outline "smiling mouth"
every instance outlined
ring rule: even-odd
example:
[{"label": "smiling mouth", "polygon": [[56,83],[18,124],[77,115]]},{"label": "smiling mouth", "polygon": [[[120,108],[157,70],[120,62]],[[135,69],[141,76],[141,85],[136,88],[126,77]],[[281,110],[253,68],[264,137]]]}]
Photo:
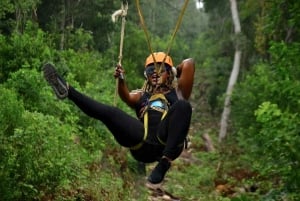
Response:
[{"label": "smiling mouth", "polygon": [[153,82],[158,82],[158,81],[160,77],[161,76],[158,76],[155,72],[152,76],[151,74],[151,78]]}]

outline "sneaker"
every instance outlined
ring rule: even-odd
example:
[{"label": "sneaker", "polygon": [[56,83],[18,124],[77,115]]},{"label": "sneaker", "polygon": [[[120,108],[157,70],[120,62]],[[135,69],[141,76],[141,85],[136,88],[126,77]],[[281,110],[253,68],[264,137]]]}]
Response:
[{"label": "sneaker", "polygon": [[171,163],[168,159],[164,158],[163,157],[152,171],[148,178],[148,182],[152,183],[153,184],[158,184],[162,182],[164,178],[166,173],[169,169],[171,165]]},{"label": "sneaker", "polygon": [[68,95],[68,89],[67,84],[64,80],[57,72],[53,65],[49,63],[48,63],[43,66],[43,68],[44,76],[46,80],[50,85],[53,89],[56,95],[59,99],[63,99],[67,97]]}]

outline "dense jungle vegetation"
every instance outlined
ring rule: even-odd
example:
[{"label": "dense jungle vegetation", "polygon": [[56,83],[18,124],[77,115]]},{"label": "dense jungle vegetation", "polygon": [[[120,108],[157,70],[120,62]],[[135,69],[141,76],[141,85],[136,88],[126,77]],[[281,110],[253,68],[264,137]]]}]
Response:
[{"label": "dense jungle vegetation", "polygon": [[[196,74],[191,102],[193,106],[193,119],[189,134],[191,142],[188,150],[174,164],[166,177],[165,189],[183,200],[220,201],[300,201],[300,65],[300,0],[237,0],[242,33],[234,36],[229,0],[191,0],[172,46],[170,53],[176,65],[184,58],[193,57],[196,62]],[[114,67],[118,61],[120,39],[121,19],[113,23],[110,16],[121,7],[121,0],[0,0],[0,200],[7,201],[39,200],[44,201],[113,200],[149,200],[150,193],[144,186],[146,175],[151,167],[136,163],[127,151],[119,146],[103,124],[86,116],[68,100],[58,100],[42,76],[41,69],[44,63],[51,62],[57,66],[59,72],[76,88],[101,102],[113,105],[115,97]],[[126,24],[122,63],[126,71],[126,79],[131,89],[140,88],[144,82],[143,73],[144,60],[150,54],[134,1],[128,1],[129,5]],[[142,0],[140,3],[154,51],[166,51],[184,0]],[[232,95],[230,125],[226,139],[218,143],[219,122],[223,108],[224,97],[232,67],[236,43],[242,49],[240,74]],[[209,135],[215,148],[207,152],[204,137]],[[117,98],[116,106],[133,115],[132,111]],[[205,4],[203,8],[196,7],[200,2]]]}]

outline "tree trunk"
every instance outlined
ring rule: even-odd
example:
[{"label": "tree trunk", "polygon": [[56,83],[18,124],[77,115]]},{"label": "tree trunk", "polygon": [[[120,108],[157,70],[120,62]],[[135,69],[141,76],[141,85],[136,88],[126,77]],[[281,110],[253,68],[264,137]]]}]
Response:
[{"label": "tree trunk", "polygon": [[[231,96],[236,82],[238,77],[240,66],[241,56],[242,52],[237,44],[235,46],[235,51],[233,67],[228,85],[227,87],[225,100],[224,103],[224,107],[222,115],[220,124],[219,141],[220,142],[226,137],[229,120],[230,113],[231,109],[230,102],[231,104]],[[237,6],[236,0],[230,0],[232,17],[233,23],[234,25],[235,35],[239,35],[241,32],[241,28],[240,23]]]},{"label": "tree trunk", "polygon": [[64,49],[65,39],[65,32],[66,16],[66,9],[65,0],[62,0],[61,2],[62,4],[61,17],[60,32],[61,30],[60,45],[60,50],[63,50]]}]

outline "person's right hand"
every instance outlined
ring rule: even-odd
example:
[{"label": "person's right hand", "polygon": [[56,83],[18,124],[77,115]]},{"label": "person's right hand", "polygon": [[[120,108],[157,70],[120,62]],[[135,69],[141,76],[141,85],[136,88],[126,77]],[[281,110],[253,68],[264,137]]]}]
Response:
[{"label": "person's right hand", "polygon": [[114,76],[116,78],[124,79],[124,75],[125,71],[121,65],[119,64],[117,64],[115,69]]}]

